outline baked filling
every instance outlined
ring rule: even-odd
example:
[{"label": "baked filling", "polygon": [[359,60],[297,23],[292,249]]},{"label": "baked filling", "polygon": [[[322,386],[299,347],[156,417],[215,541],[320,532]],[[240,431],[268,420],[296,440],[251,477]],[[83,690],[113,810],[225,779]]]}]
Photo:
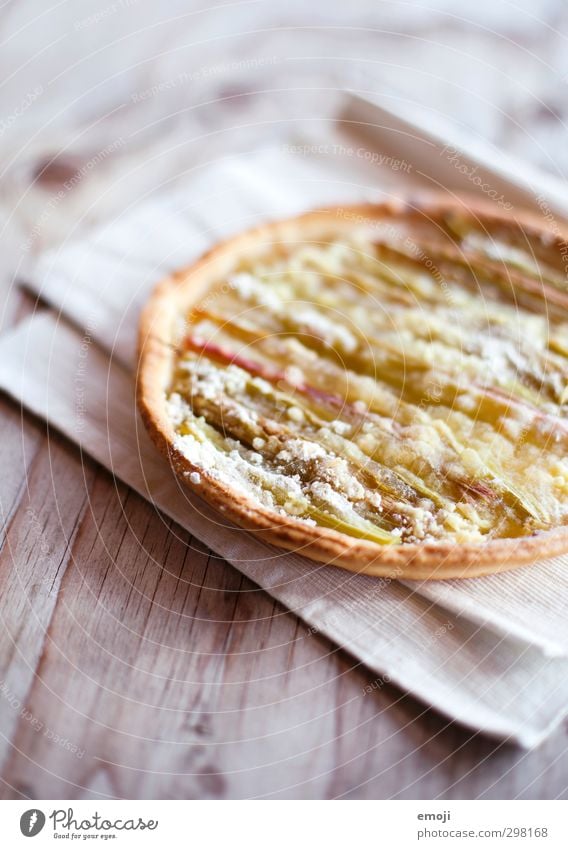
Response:
[{"label": "baked filling", "polygon": [[385,545],[439,541],[465,543],[533,535],[568,522],[568,297],[565,274],[542,237],[538,242],[508,228],[490,233],[457,214],[447,215],[436,227],[400,222],[349,227],[346,235],[302,243],[270,245],[250,258],[236,257],[232,271],[215,282],[184,319],[166,409],[176,433],[175,446],[196,469],[188,475],[196,487],[203,473],[283,515]]}]

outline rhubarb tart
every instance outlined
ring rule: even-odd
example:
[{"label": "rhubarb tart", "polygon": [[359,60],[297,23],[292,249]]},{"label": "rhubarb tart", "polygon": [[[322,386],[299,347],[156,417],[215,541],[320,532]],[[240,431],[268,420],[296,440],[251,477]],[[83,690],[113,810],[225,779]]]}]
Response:
[{"label": "rhubarb tart", "polygon": [[533,216],[508,213],[464,199],[447,201],[431,197],[381,205],[328,209],[257,228],[218,246],[194,264],[160,283],[142,315],[137,400],[148,431],[183,482],[216,508],[222,516],[268,542],[325,563],[369,574],[421,579],[473,576],[507,569],[568,551],[568,247],[560,227]]}]

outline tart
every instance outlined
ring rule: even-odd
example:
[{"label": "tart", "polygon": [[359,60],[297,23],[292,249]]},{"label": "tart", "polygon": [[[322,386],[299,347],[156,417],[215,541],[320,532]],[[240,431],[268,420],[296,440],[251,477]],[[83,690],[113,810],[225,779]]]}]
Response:
[{"label": "tart", "polygon": [[537,215],[509,213],[464,197],[449,200],[432,196],[382,204],[320,210],[289,220],[268,224],[218,245],[192,266],[170,276],[159,285],[142,313],[137,398],[146,428],[181,480],[232,521],[271,543],[326,563],[373,575],[419,579],[463,577],[495,572],[568,551],[568,245],[558,225],[545,224]]}]

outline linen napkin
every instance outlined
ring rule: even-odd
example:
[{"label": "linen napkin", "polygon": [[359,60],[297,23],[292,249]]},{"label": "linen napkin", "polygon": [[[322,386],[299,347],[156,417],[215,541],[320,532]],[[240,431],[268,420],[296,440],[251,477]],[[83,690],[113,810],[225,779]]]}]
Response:
[{"label": "linen napkin", "polygon": [[[43,256],[28,280],[30,287],[93,336],[125,366],[134,367],[138,313],[154,283],[166,273],[192,260],[218,239],[268,218],[284,216],[343,198],[346,202],[385,197],[383,173],[355,170],[350,160],[338,164],[292,153],[288,150],[306,151],[305,145],[266,149],[251,156],[228,158],[198,173],[181,188],[143,204],[93,233],[87,241],[76,241]],[[535,643],[550,654],[568,653],[568,618],[565,614],[568,600],[568,558],[557,558],[542,568],[517,571],[514,576],[496,575],[474,581],[456,581],[422,584],[421,593],[478,622]],[[406,185],[398,178],[397,185]]]},{"label": "linen napkin", "polygon": [[[567,558],[558,558],[528,569],[474,580],[384,586],[361,576],[330,578],[337,570],[324,569],[325,581],[342,580],[332,599],[322,591],[293,597],[294,607],[305,619],[340,642],[374,670],[380,671],[448,714],[484,731],[515,738],[525,745],[535,745],[566,712],[564,657],[568,654],[568,625],[563,614],[568,599]],[[113,368],[132,368],[137,314],[153,283],[168,270],[191,260],[213,241],[268,217],[287,215],[321,203],[377,198],[381,193],[376,173],[372,178],[293,155],[283,148],[262,151],[251,158],[230,158],[203,171],[178,190],[151,200],[92,234],[88,240],[71,243],[42,257],[28,283],[111,353]],[[270,558],[287,586],[289,569],[296,585],[298,559],[289,554]],[[5,363],[2,368],[2,385],[20,398],[25,388],[15,386]],[[248,575],[277,596],[264,564],[258,576]],[[428,658],[436,665],[426,664],[419,630],[433,625],[426,640]],[[400,616],[412,636],[410,648],[400,629],[392,630]],[[384,657],[375,650],[386,646],[375,635],[376,623],[391,647]],[[302,561],[304,575],[322,576],[322,570]],[[61,417],[54,423],[77,441],[78,436]],[[256,559],[266,559],[266,546],[255,540]],[[153,479],[157,487],[167,471],[161,462]],[[235,563],[214,537],[208,544]],[[112,398],[107,417],[111,425],[118,417]],[[350,614],[341,618],[337,609],[349,601]],[[157,495],[161,490],[149,489],[156,503],[169,511]],[[125,479],[125,468],[111,464],[116,475]],[[386,598],[395,603],[397,614],[388,614]],[[246,534],[230,531],[231,545]],[[52,376],[54,394],[62,392],[59,380]],[[83,447],[105,463],[90,443]],[[373,606],[373,595],[380,585],[380,601]],[[358,640],[352,634],[365,634],[369,627],[374,632]],[[199,527],[194,534],[208,543]],[[247,574],[248,563],[237,565]],[[188,527],[188,513],[180,523]],[[444,653],[451,648],[451,664]],[[34,402],[25,392],[24,403]],[[278,595],[287,605],[292,599]],[[546,678],[546,691],[539,689]]]}]

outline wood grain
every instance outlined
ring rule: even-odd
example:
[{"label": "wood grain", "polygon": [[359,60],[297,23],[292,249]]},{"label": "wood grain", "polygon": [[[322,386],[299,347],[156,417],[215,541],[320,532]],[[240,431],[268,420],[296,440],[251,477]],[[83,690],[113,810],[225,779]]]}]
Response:
[{"label": "wood grain", "polygon": [[[304,625],[265,594],[53,432],[2,397],[0,603],[0,795],[4,798],[540,798],[568,797],[568,730],[566,725],[537,750],[529,753],[470,734],[388,684],[366,695],[371,676],[354,659]],[[407,84],[410,101],[451,113],[467,127],[557,172],[568,165],[565,131],[567,57],[562,34],[568,13],[563,0],[554,0],[531,15],[514,15],[494,2],[469,3],[445,13],[445,3],[386,6],[382,18],[369,0],[321,11],[304,4],[238,4],[221,38],[216,10],[196,14],[184,3],[171,2],[168,17],[152,4],[136,4],[136,37],[128,10],[116,14],[108,27],[90,16],[110,4],[88,0],[79,11],[70,7],[39,19],[37,3],[10,4],[0,21],[6,84],[0,90],[2,115],[18,117],[0,132],[3,160],[0,186],[2,327],[15,323],[33,307],[14,284],[34,254],[114,215],[237,139],[251,147],[272,137],[277,127],[292,132],[304,121],[328,120],[325,91],[353,78],[381,90]],[[20,105],[38,83],[43,91],[23,113]],[[83,167],[85,175],[58,199],[66,181]],[[122,137],[126,140],[107,158],[100,151]],[[107,46],[124,35],[120,51]]]}]

